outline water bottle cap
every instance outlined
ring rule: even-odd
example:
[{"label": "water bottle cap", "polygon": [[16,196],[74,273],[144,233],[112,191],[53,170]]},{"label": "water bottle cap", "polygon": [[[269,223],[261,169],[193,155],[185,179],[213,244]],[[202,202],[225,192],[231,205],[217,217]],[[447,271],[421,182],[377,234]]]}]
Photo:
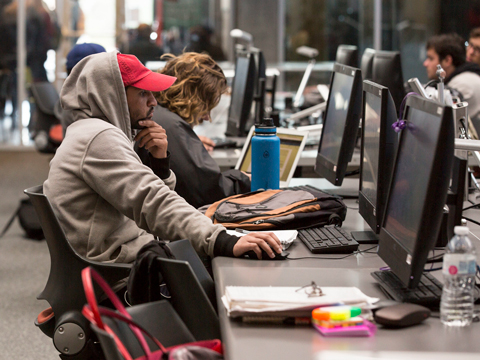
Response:
[{"label": "water bottle cap", "polygon": [[256,125],[256,127],[263,127],[261,128],[270,127],[275,127],[274,123],[272,118],[265,118],[263,119],[262,119],[260,124]]},{"label": "water bottle cap", "polygon": [[454,229],[454,233],[457,235],[468,235],[469,233],[469,228],[465,226],[455,226]]}]

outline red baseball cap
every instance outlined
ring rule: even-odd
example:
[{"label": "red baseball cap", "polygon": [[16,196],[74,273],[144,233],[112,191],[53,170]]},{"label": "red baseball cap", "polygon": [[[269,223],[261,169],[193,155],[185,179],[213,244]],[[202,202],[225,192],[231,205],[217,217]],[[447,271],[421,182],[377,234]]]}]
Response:
[{"label": "red baseball cap", "polygon": [[122,79],[125,87],[130,86],[149,91],[163,91],[170,87],[175,81],[177,77],[174,77],[153,72],[147,68],[140,62],[136,56],[117,53],[117,59],[121,73]]}]

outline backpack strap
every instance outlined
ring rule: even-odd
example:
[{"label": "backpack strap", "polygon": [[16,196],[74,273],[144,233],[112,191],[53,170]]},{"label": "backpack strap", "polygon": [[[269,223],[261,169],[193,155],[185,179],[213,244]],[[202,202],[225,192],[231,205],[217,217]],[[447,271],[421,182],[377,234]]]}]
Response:
[{"label": "backpack strap", "polygon": [[[227,201],[229,201],[233,199],[245,197],[255,194],[263,192],[270,192],[268,191],[258,190],[260,191],[251,192],[243,194],[232,195],[232,196],[222,199],[216,202],[209,206],[204,215],[208,217],[212,220],[214,220],[214,215],[218,207],[223,203]],[[278,192],[283,190],[274,190]]]}]

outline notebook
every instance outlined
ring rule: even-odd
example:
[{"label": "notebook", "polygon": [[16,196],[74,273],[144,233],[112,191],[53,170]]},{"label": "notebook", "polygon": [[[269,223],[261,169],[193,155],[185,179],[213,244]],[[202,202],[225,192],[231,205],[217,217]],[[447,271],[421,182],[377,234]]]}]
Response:
[{"label": "notebook", "polygon": [[345,304],[363,307],[379,300],[368,296],[356,287],[321,287],[323,294],[322,296],[311,296],[308,291],[307,287],[257,286],[226,286],[224,295],[222,301],[227,310],[228,315],[231,317],[258,315],[281,316],[310,316],[313,309],[320,306],[329,306],[339,304]]},{"label": "notebook", "polygon": [[[287,187],[293,176],[303,150],[308,136],[308,131],[299,131],[295,129],[291,129],[277,128],[277,135],[280,139],[280,188]],[[239,158],[235,167],[235,169],[243,171],[247,173],[251,173],[251,141],[255,128],[253,125],[249,132]]]}]

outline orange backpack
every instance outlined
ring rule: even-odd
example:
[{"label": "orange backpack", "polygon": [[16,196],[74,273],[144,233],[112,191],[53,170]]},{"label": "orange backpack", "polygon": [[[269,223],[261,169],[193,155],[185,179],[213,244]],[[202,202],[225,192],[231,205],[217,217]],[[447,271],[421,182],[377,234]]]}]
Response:
[{"label": "orange backpack", "polygon": [[208,207],[205,212],[206,216],[212,219],[214,224],[221,224],[229,229],[241,228],[247,230],[294,229],[298,229],[331,224],[341,225],[346,215],[346,207],[341,198],[319,191],[281,189],[277,190],[258,191],[229,197],[216,202]]}]

